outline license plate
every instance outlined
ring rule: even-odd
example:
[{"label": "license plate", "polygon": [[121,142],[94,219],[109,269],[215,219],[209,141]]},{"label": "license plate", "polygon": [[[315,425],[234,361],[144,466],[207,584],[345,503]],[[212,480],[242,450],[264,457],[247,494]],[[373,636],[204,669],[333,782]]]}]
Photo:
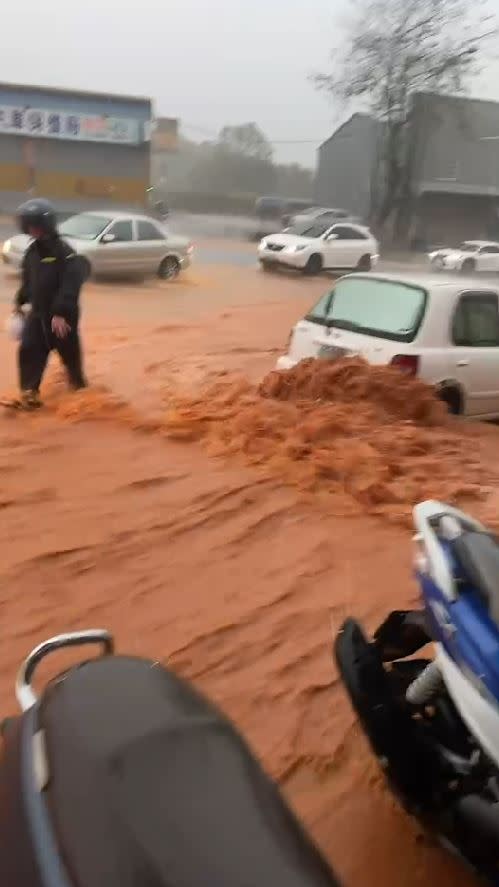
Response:
[{"label": "license plate", "polygon": [[318,359],[328,360],[332,359],[336,359],[340,358],[344,356],[348,353],[346,349],[339,346],[331,345],[321,345],[319,348]]}]

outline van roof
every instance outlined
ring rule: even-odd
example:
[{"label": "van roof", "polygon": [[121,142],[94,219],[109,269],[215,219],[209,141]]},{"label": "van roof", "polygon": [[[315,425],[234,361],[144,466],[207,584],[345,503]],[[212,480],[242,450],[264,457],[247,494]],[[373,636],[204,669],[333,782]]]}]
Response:
[{"label": "van roof", "polygon": [[420,287],[428,290],[457,291],[469,290],[482,292],[486,290],[499,292],[499,285],[492,281],[485,280],[482,284],[475,278],[458,275],[454,276],[421,272],[410,274],[391,272],[374,273],[368,272],[351,274],[343,277],[354,277],[358,279],[385,281]]}]

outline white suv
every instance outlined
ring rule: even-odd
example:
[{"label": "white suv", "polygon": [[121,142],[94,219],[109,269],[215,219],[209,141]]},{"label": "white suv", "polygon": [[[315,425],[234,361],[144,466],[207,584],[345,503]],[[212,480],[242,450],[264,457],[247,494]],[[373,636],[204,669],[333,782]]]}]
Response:
[{"label": "white suv", "polygon": [[368,229],[360,225],[349,223],[339,223],[335,224],[318,222],[290,228],[279,234],[266,237],[261,242],[258,249],[258,257],[263,269],[268,270],[281,266],[298,270],[310,275],[319,273],[323,270],[357,270],[368,271],[377,264],[379,256],[379,245]]},{"label": "white suv", "polygon": [[473,280],[436,278],[424,275],[411,277],[355,274],[340,278],[334,285],[292,330],[286,356],[279,358],[277,369],[289,369],[305,358],[332,359],[359,354],[372,364],[390,364],[419,377],[434,387],[453,413],[486,419],[499,417],[499,297],[497,288]]}]

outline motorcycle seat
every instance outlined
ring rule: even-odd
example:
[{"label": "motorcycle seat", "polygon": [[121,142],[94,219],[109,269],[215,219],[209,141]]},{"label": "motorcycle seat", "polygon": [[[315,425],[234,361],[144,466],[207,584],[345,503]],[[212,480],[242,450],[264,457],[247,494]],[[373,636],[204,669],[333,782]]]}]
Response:
[{"label": "motorcycle seat", "polygon": [[497,539],[492,535],[484,532],[474,531],[466,531],[454,541],[453,546],[454,553],[470,585],[475,589],[493,621],[499,626],[499,545]]},{"label": "motorcycle seat", "polygon": [[339,887],[331,870],[231,722],[189,684],[162,666],[138,659],[115,656],[86,663],[49,688],[41,707],[40,720],[45,733],[50,779],[46,793],[47,805],[63,856],[78,887],[289,887]]}]

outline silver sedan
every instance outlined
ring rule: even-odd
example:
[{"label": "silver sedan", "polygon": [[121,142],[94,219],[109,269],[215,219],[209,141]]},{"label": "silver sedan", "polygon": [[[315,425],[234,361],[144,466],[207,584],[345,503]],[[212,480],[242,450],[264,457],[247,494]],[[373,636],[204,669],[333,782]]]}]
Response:
[{"label": "silver sedan", "polygon": [[[153,274],[163,279],[172,279],[191,264],[193,247],[188,239],[170,234],[157,220],[143,215],[120,212],[91,211],[71,216],[59,226],[59,233],[84,260],[87,275],[141,274],[146,275]],[[3,262],[19,271],[26,250],[31,239],[23,234],[18,234],[4,242],[2,253]]]}]

